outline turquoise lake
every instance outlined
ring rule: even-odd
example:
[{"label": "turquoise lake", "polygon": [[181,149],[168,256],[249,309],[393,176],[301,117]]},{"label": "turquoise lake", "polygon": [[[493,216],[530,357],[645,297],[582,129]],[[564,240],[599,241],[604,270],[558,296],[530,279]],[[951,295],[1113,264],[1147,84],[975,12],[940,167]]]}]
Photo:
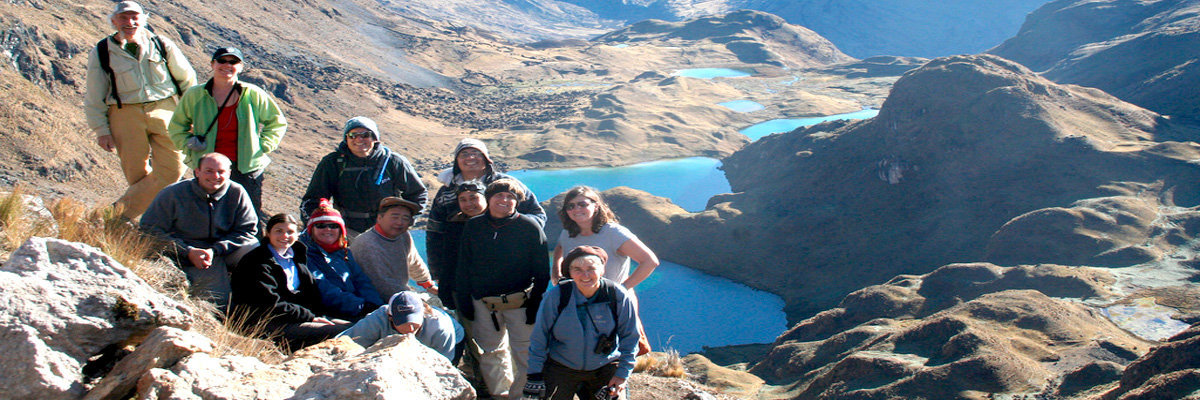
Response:
[{"label": "turquoise lake", "polygon": [[[642,320],[652,347],[659,352],[670,346],[683,354],[702,351],[704,346],[710,347],[754,343],[770,343],[786,329],[786,317],[783,312],[784,302],[778,296],[751,288],[727,279],[707,274],[664,260],[651,276],[637,287]],[[425,252],[425,231],[413,230],[411,234],[422,258],[427,259]]]},{"label": "turquoise lake", "polygon": [[776,119],[756,124],[738,131],[752,140],[757,140],[768,135],[776,133],[789,132],[801,127],[814,125],[822,122],[845,119],[867,119],[872,118],[877,115],[879,111],[874,109],[864,109],[864,110],[848,113],[817,117],[793,119]]},{"label": "turquoise lake", "polygon": [[670,75],[702,79],[748,77],[751,73],[739,70],[726,68],[693,68],[691,69],[683,69],[675,71]]},{"label": "turquoise lake", "polygon": [[723,102],[717,104],[738,112],[747,113],[765,109],[765,106],[756,102],[748,100],[735,100],[733,101]]},{"label": "turquoise lake", "polygon": [[519,170],[508,173],[529,187],[537,196],[539,201],[546,200],[577,185],[588,185],[602,191],[619,186],[627,186],[670,199],[674,203],[689,211],[702,211],[712,195],[731,192],[723,171],[716,169],[721,165],[719,160],[702,157],[688,158],[658,161],[612,168],[594,167],[562,169]]}]

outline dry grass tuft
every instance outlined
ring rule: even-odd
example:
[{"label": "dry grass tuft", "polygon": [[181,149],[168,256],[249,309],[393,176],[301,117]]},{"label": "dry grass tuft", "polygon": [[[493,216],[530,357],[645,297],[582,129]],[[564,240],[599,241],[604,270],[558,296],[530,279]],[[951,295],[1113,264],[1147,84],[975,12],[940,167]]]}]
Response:
[{"label": "dry grass tuft", "polygon": [[645,355],[638,358],[633,371],[661,377],[683,378],[686,373],[681,357],[676,349],[670,348],[665,352],[653,352]]},{"label": "dry grass tuft", "polygon": [[6,251],[13,251],[32,236],[44,235],[52,230],[52,222],[37,217],[37,212],[31,212],[31,206],[27,204],[25,187],[21,185],[17,185],[0,199],[0,234],[2,234],[3,246]]},{"label": "dry grass tuft", "polygon": [[[59,238],[70,241],[85,243],[96,247],[142,276],[140,269],[142,262],[153,253],[157,246],[155,240],[143,234],[127,220],[120,217],[120,207],[105,207],[90,209],[82,203],[67,197],[56,201],[51,205],[50,210],[58,226]],[[148,281],[152,280],[143,276]]]}]

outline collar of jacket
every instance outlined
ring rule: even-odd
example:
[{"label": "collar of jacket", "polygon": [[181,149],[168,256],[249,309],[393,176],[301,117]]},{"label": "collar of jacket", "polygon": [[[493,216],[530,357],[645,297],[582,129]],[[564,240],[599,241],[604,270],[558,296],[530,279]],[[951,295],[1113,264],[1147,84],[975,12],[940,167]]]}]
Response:
[{"label": "collar of jacket", "polygon": [[229,188],[232,184],[232,180],[227,179],[225,184],[214,193],[210,195],[198,183],[197,179],[194,178],[189,180],[190,182],[189,186],[194,194],[203,199],[207,199],[210,198],[215,201],[221,200],[227,193]]}]

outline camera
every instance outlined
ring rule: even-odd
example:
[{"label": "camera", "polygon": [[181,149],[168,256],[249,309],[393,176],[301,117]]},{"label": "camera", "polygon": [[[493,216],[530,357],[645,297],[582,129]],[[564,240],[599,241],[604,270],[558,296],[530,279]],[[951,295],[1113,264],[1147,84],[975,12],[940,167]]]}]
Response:
[{"label": "camera", "polygon": [[611,333],[606,335],[601,335],[595,346],[594,351],[596,354],[603,355],[611,354],[616,347],[616,337],[615,333]]},{"label": "camera", "polygon": [[195,135],[190,135],[186,143],[186,147],[190,150],[197,152],[201,152],[206,150],[206,145],[204,137]]}]

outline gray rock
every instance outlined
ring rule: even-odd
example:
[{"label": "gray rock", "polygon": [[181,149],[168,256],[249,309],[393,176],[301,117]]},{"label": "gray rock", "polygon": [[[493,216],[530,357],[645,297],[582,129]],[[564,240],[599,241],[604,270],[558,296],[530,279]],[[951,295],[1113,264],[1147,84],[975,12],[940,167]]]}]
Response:
[{"label": "gray rock", "polygon": [[196,353],[182,360],[169,370],[150,369],[138,383],[138,398],[175,399],[376,399],[380,398],[413,399],[475,399],[475,393],[467,380],[442,356],[407,336],[394,335],[365,350],[347,338],[334,339],[299,351],[291,358],[279,364],[268,364],[251,357],[229,355],[218,358],[206,353]]},{"label": "gray rock", "polygon": [[196,333],[168,327],[160,327],[152,332],[147,339],[130,354],[123,358],[84,398],[85,400],[100,399],[124,399],[135,387],[139,379],[152,369],[173,366],[182,358],[198,352],[212,352],[214,346],[212,341],[205,337]]},{"label": "gray rock", "polygon": [[303,385],[297,389],[294,399],[310,400],[333,399],[378,399],[382,398],[411,399],[474,399],[477,395],[468,381],[442,356],[415,340],[409,335],[392,335],[371,346],[364,354],[337,362],[315,374]]},{"label": "gray rock", "polygon": [[81,370],[88,359],[110,346],[136,343],[158,326],[170,326],[187,329],[194,320],[187,308],[157,292],[129,270],[96,248],[78,243],[34,237],[11,254],[9,261],[0,270],[0,334],[0,392],[17,398],[30,397],[43,399],[78,398],[84,394]]}]

